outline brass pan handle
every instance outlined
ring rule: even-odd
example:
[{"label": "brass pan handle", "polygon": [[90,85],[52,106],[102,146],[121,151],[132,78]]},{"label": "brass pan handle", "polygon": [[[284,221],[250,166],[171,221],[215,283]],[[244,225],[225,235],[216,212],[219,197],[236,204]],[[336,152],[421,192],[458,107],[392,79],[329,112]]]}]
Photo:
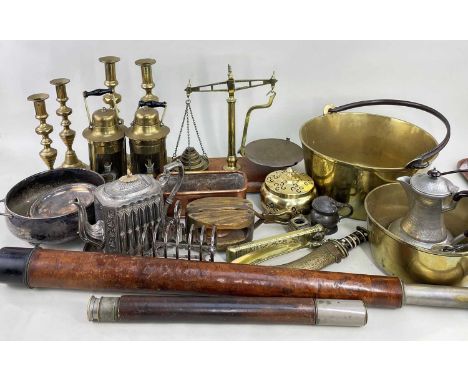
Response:
[{"label": "brass pan handle", "polygon": [[428,106],[422,104],[404,100],[386,99],[378,99],[376,100],[370,100],[355,102],[336,107],[331,108],[327,111],[330,113],[335,113],[359,107],[368,106],[384,105],[401,106],[413,108],[421,110],[431,114],[443,122],[446,128],[446,134],[443,140],[434,148],[408,163],[405,167],[409,169],[419,169],[426,168],[429,164],[428,159],[437,154],[446,146],[450,138],[451,130],[449,121],[438,111]]}]

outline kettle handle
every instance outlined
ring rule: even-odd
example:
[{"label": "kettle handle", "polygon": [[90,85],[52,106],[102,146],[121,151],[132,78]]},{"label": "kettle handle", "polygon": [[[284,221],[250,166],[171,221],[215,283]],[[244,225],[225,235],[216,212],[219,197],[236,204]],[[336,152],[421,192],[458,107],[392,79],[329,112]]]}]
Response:
[{"label": "kettle handle", "polygon": [[[335,201],[335,204],[338,208],[339,221],[343,220],[342,219],[350,217],[353,213],[354,211],[353,207],[349,204],[347,203],[343,203]],[[348,213],[346,214],[340,214],[340,211],[344,209],[348,209]]]},{"label": "kettle handle", "polygon": [[446,134],[443,140],[434,148],[409,162],[405,167],[409,169],[419,169],[426,168],[429,164],[428,159],[439,153],[447,144],[450,138],[451,132],[450,124],[446,117],[436,110],[428,106],[418,103],[410,101],[391,99],[378,99],[376,100],[368,100],[351,103],[336,107],[326,108],[325,112],[334,113],[365,106],[388,105],[409,107],[421,110],[431,114],[443,122],[446,128]]},{"label": "kettle handle", "polygon": [[178,169],[178,177],[176,182],[168,197],[166,198],[165,202],[168,208],[173,202],[174,198],[176,194],[179,190],[181,186],[184,176],[184,167],[181,161],[176,160],[164,166],[163,170],[163,174],[159,177],[162,186],[167,183],[171,175],[171,171]]}]

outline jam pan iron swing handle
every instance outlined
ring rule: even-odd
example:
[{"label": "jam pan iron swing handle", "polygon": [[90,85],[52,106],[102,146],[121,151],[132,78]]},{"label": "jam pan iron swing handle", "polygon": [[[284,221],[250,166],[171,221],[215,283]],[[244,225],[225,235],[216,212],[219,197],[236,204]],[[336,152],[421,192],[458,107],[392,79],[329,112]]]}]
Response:
[{"label": "jam pan iron swing handle", "polygon": [[383,105],[400,106],[413,108],[421,110],[431,114],[443,122],[446,128],[446,134],[443,140],[434,148],[411,161],[405,167],[409,169],[421,169],[426,168],[429,164],[428,159],[437,154],[446,146],[450,138],[451,131],[450,124],[446,117],[436,110],[428,106],[422,104],[404,100],[386,99],[378,99],[376,100],[370,100],[355,102],[336,107],[331,108],[327,111],[330,113],[335,113],[359,107]]}]

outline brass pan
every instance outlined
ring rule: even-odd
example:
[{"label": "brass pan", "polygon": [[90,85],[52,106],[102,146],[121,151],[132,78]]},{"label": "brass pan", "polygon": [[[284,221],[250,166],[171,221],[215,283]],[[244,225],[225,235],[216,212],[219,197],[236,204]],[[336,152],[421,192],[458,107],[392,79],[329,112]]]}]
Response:
[{"label": "brass pan", "polygon": [[[419,283],[449,285],[468,286],[468,252],[438,252],[416,246],[406,243],[387,229],[391,222],[405,215],[408,210],[408,204],[406,194],[400,184],[393,183],[381,186],[370,192],[365,201],[365,208],[368,216],[367,220],[370,233],[369,240],[373,258],[379,268],[387,274],[397,276],[405,283]],[[445,225],[455,236],[464,232],[468,227],[468,199],[462,199],[454,210],[444,213]]]},{"label": "brass pan", "polygon": [[[417,170],[427,167],[448,142],[450,135],[450,125],[447,119],[436,110],[424,105],[408,101],[383,99],[357,102],[337,107],[326,107],[323,115],[310,120],[303,125],[300,131],[300,137],[303,148],[306,171],[313,178],[319,195],[327,195],[338,201],[351,204],[354,210],[352,218],[365,220],[364,199],[371,190],[381,185],[395,181],[397,177],[414,174]],[[393,105],[415,108],[430,113],[443,122],[446,127],[446,136],[439,145],[435,138],[418,126],[405,121],[385,116],[352,112],[342,113],[342,111],[358,107],[375,105]]]}]

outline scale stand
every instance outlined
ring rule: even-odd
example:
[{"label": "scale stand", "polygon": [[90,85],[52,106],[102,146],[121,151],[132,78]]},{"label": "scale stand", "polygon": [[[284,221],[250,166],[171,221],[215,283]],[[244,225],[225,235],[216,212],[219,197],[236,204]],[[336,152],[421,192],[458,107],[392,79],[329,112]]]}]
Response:
[{"label": "scale stand", "polygon": [[[248,184],[247,192],[259,192],[262,184],[269,173],[278,169],[294,166],[304,158],[301,147],[287,139],[263,139],[245,144],[251,112],[256,109],[269,108],[276,95],[274,88],[277,81],[273,74],[270,79],[247,79],[235,80],[232,73],[231,66],[228,65],[228,80],[194,87],[189,84],[185,90],[188,98],[193,92],[228,92],[228,153],[227,158],[209,158],[208,170],[217,171],[235,171],[240,170],[246,173]],[[246,114],[241,147],[238,152],[244,157],[237,158],[235,139],[236,134],[235,113],[235,92],[266,85],[270,85],[269,99],[266,104],[252,106]]]}]

